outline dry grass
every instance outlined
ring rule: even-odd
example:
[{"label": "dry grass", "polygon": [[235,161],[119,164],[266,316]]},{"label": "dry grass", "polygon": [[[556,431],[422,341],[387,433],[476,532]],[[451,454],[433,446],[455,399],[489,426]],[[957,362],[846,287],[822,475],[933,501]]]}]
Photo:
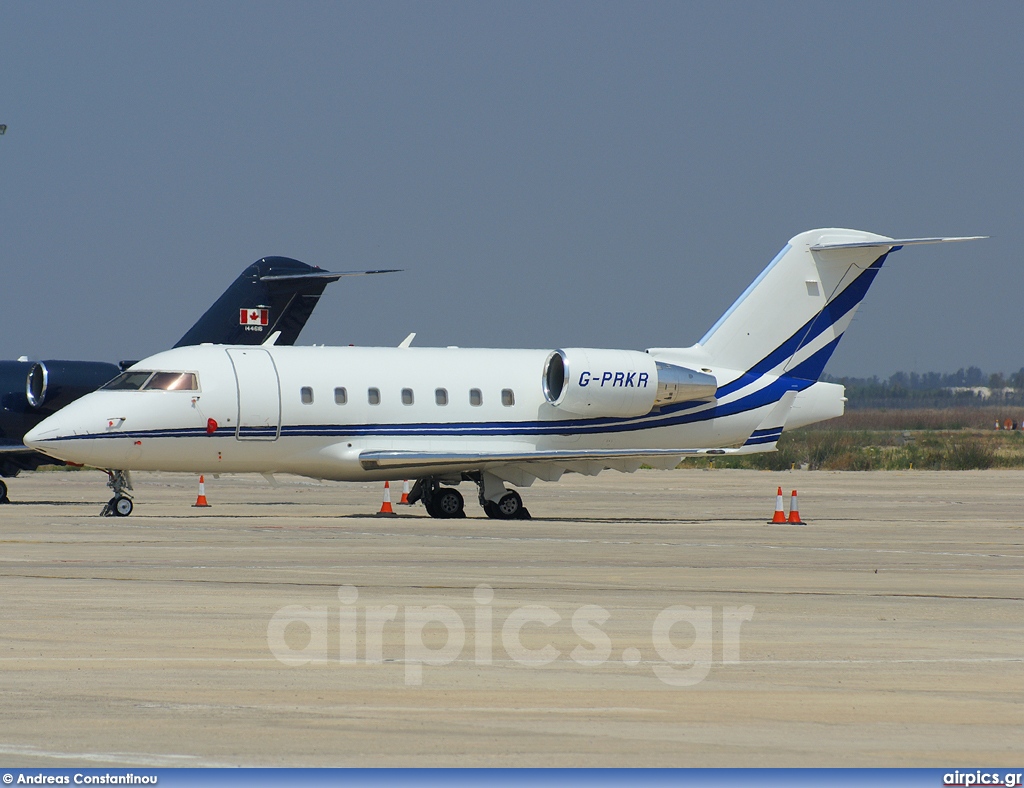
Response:
[{"label": "dry grass", "polygon": [[[948,410],[874,410],[852,411],[841,418],[803,429],[784,432],[776,452],[735,457],[720,457],[713,461],[715,467],[784,470],[805,465],[811,469],[836,470],[960,470],[998,468],[1024,468],[1024,431],[994,430],[995,419],[1013,418],[1011,414],[1001,408],[960,408]],[[707,465],[712,461],[686,461],[689,467]]]}]

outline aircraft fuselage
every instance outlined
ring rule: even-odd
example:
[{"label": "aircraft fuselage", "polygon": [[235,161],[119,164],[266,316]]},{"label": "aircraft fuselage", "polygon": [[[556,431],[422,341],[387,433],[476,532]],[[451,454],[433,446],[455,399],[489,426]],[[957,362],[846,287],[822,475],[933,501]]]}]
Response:
[{"label": "aircraft fuselage", "polygon": [[[763,378],[721,400],[714,397],[653,406],[658,373],[632,368],[645,363],[638,351],[592,351],[567,357],[593,363],[565,371],[565,386],[592,397],[569,407],[593,413],[566,412],[565,403],[553,405],[545,371],[554,351],[509,349],[203,346],[173,349],[137,363],[131,370],[195,373],[195,390],[100,390],[72,404],[31,436],[36,446],[94,467],[139,470],[288,473],[335,480],[394,479],[402,474],[367,466],[359,457],[365,451],[520,453],[538,450],[692,449],[743,444],[777,399],[763,393],[781,380]],[[697,348],[687,360],[685,351],[674,351],[672,369],[686,362],[719,382],[739,378],[739,372],[709,368]],[[818,408],[817,418],[842,413],[840,386]],[[788,379],[781,384],[800,391],[814,382]],[[444,470],[422,465],[419,476]],[[651,370],[659,359],[648,356]]]}]

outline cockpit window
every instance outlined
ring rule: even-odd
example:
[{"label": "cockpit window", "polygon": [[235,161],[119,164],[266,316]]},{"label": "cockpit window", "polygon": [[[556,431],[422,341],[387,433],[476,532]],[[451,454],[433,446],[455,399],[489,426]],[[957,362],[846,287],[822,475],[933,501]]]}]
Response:
[{"label": "cockpit window", "polygon": [[155,372],[145,385],[144,390],[188,390],[193,391],[198,390],[197,380],[195,373],[185,372]]},{"label": "cockpit window", "polygon": [[198,386],[196,373],[186,372],[128,371],[121,374],[103,386],[103,390],[135,390],[198,391]]},{"label": "cockpit window", "polygon": [[140,390],[153,373],[150,371],[128,371],[119,375],[100,388],[106,390]]}]

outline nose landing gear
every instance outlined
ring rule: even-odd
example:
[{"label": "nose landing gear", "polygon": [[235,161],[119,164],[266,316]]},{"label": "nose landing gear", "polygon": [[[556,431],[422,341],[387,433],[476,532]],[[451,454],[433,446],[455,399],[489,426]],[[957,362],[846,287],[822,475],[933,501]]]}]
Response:
[{"label": "nose landing gear", "polygon": [[114,496],[105,504],[100,516],[110,516],[127,517],[133,512],[133,502],[131,496],[125,493],[125,490],[133,490],[129,471],[108,470],[108,479],[107,486],[113,490]]}]

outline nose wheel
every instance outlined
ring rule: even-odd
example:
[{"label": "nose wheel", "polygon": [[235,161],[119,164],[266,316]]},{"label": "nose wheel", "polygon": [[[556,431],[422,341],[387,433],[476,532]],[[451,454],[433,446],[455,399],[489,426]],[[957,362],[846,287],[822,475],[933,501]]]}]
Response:
[{"label": "nose wheel", "polygon": [[110,516],[127,517],[133,512],[133,503],[132,499],[126,496],[115,497],[107,502],[102,513],[103,516]]},{"label": "nose wheel", "polygon": [[6,484],[0,479],[0,504],[9,503],[8,492],[8,488]]},{"label": "nose wheel", "polygon": [[113,490],[114,496],[105,504],[100,516],[108,516],[127,517],[132,513],[134,504],[131,497],[124,491],[132,489],[131,479],[128,471],[107,471],[108,475],[107,486]]}]

